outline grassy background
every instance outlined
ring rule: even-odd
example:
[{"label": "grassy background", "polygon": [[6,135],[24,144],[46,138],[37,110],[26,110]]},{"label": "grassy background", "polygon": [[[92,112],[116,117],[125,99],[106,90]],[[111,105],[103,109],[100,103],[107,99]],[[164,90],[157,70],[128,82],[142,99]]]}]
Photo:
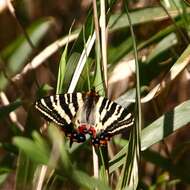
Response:
[{"label": "grassy background", "polygon": [[[77,189],[142,189],[147,190],[162,189],[180,189],[185,190],[190,188],[190,164],[189,160],[190,138],[189,132],[190,114],[190,75],[189,64],[190,60],[189,31],[190,9],[188,1],[173,0],[153,1],[119,1],[114,0],[106,1],[105,10],[103,9],[104,1],[94,1],[90,2],[85,0],[61,1],[20,1],[16,0],[0,8],[0,97],[0,189],[5,190],[13,189],[20,190],[34,189],[38,190]],[[33,106],[36,99],[50,94],[78,91],[83,92],[88,91],[94,86],[99,94],[107,97],[126,107],[132,102],[140,102],[138,94],[141,95],[141,103],[137,107],[135,111],[136,120],[134,128],[114,137],[109,144],[108,148],[103,148],[93,151],[90,143],[74,144],[70,149],[69,142],[59,128],[52,124],[45,122],[35,110]]]}]

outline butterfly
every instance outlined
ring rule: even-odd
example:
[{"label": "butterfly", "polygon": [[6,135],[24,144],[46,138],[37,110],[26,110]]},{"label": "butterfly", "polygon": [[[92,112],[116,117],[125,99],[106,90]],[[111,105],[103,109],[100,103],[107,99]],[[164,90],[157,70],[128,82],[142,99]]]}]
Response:
[{"label": "butterfly", "polygon": [[133,105],[126,108],[124,108],[120,105],[102,96],[100,96],[93,90],[89,91],[91,92],[83,93],[78,92],[74,93],[70,93],[55,95],[44,97],[35,102],[35,107],[46,119],[55,123],[64,131],[66,136],[70,138],[70,146],[74,142],[82,143],[82,142],[86,141],[86,135],[89,134],[91,142],[94,146],[98,145],[106,145],[110,138],[115,135],[119,133],[129,127],[134,125]]}]

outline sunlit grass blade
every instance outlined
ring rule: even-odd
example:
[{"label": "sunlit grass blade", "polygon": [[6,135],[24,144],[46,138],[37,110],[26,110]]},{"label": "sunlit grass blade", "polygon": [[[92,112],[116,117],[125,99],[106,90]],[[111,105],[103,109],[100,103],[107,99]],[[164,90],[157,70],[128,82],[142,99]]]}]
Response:
[{"label": "sunlit grass blade", "polygon": [[[142,130],[141,137],[141,150],[143,151],[150,147],[152,145],[162,140],[166,137],[171,134],[178,129],[179,129],[185,126],[189,123],[190,123],[189,113],[190,105],[190,100],[189,100],[185,102],[176,107],[172,110],[168,112],[149,125],[144,129]],[[126,146],[122,148],[122,150],[117,154],[115,156],[110,162],[110,173],[112,172],[122,165],[125,161],[124,157],[125,153],[128,148],[128,144],[126,144]]]},{"label": "sunlit grass blade", "polygon": [[81,55],[76,68],[72,78],[71,82],[69,86],[68,92],[71,93],[73,92],[76,86],[80,76],[82,72],[86,62],[87,58],[87,57],[90,53],[94,44],[96,36],[94,32],[93,35],[89,37],[86,43],[86,49],[85,47]]},{"label": "sunlit grass blade", "polygon": [[[151,100],[153,98],[157,96],[164,90],[166,86],[176,79],[177,76],[186,68],[189,63],[190,59],[190,45],[187,46],[187,47],[178,59],[173,65],[170,70],[160,83],[153,88],[146,96],[141,99],[142,102],[147,102]],[[164,87],[162,87],[163,85],[161,84],[164,84]]]}]

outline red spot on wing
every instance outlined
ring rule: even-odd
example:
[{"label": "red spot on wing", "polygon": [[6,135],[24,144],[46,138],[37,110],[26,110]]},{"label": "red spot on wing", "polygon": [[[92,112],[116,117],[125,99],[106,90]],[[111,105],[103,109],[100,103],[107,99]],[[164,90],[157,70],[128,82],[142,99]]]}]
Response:
[{"label": "red spot on wing", "polygon": [[88,125],[86,124],[82,124],[78,127],[78,131],[81,133],[85,133],[84,134],[88,133]]},{"label": "red spot on wing", "polygon": [[95,138],[96,136],[96,132],[95,128],[91,126],[88,130],[90,132],[87,132]]},{"label": "red spot on wing", "polygon": [[88,124],[81,124],[78,128],[78,130],[80,133],[87,134],[87,133],[94,137],[96,137],[96,131],[94,127]]}]

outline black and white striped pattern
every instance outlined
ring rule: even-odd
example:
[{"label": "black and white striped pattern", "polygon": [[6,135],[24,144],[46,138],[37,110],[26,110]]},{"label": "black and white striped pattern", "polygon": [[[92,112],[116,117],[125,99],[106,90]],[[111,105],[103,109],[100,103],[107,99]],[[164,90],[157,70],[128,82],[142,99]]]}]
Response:
[{"label": "black and white striped pattern", "polygon": [[84,132],[77,130],[82,126],[86,126],[86,133],[92,134],[91,132],[93,131],[92,139],[93,144],[101,144],[101,140],[109,140],[110,137],[120,132],[126,128],[131,126],[134,124],[133,111],[131,106],[126,109],[114,102],[104,97],[98,95],[92,91],[88,93],[78,93],[64,94],[46,97],[43,98],[37,101],[35,105],[36,109],[40,111],[43,115],[51,121],[55,122],[57,125],[61,126],[65,132],[71,134],[72,137],[74,133],[77,138],[73,137],[76,142],[81,142],[79,138],[83,137],[83,135],[77,135]]}]

